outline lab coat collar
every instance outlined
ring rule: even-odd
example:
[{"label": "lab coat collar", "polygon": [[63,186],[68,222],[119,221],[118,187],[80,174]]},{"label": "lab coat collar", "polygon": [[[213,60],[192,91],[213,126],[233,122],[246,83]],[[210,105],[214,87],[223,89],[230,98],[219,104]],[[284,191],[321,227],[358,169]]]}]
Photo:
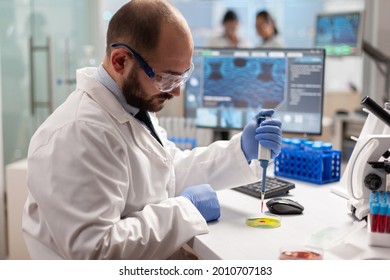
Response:
[{"label": "lab coat collar", "polygon": [[[77,89],[81,90],[85,92],[121,124],[130,123],[130,128],[133,129],[133,126],[142,125],[136,118],[127,112],[123,107],[114,94],[101,83],[94,78],[97,68],[95,67],[87,67],[89,68],[78,69],[76,73]],[[168,154],[166,153],[164,148],[159,142],[154,139],[153,145],[149,145],[147,140],[139,142],[139,145],[144,147],[147,151],[151,152],[166,161]],[[157,120],[153,114],[151,114],[151,121],[156,128]],[[162,139],[160,133],[156,131],[157,135]],[[165,142],[163,141],[163,146]]]},{"label": "lab coat collar", "polygon": [[133,117],[126,111],[114,95],[102,84],[94,78],[95,73],[96,75],[97,67],[88,67],[86,68],[78,69],[76,73],[77,89],[80,89],[84,91],[101,106],[116,119],[119,123],[123,124],[130,121]]},{"label": "lab coat collar", "polygon": [[115,81],[109,74],[105,69],[102,64],[100,64],[97,69],[97,70],[93,76],[93,77],[101,83],[113,94],[114,94],[125,110],[129,113],[134,116],[139,112],[139,109],[132,106],[128,104],[122,92],[118,87],[117,83]]}]

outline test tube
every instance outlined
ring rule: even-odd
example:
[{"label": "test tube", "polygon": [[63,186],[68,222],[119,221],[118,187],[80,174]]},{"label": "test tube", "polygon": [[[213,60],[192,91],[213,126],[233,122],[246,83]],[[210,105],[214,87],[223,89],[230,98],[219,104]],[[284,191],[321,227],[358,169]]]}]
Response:
[{"label": "test tube", "polygon": [[387,220],[387,205],[385,201],[382,201],[379,206],[379,215],[378,228],[378,232],[382,233],[386,232]]},{"label": "test tube", "polygon": [[370,205],[371,207],[371,203],[374,202],[378,202],[378,192],[376,191],[372,191],[369,198]]},{"label": "test tube", "polygon": [[387,220],[386,229],[386,233],[390,233],[390,208],[389,201],[388,199],[387,216]]},{"label": "test tube", "polygon": [[371,213],[370,214],[371,223],[370,228],[371,226],[371,232],[376,232],[378,231],[379,213],[379,203],[375,202],[372,202],[370,206]]}]

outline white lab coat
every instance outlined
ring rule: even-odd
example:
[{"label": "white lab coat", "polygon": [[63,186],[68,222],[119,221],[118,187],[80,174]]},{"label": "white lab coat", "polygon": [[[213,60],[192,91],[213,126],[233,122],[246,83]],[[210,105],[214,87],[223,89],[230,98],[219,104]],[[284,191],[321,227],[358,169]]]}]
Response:
[{"label": "white lab coat", "polygon": [[267,40],[262,42],[263,43],[258,46],[261,48],[283,48],[285,45],[283,38],[279,35],[278,34],[273,36]]},{"label": "white lab coat", "polygon": [[[226,35],[220,35],[222,36],[215,37],[210,39],[207,44],[208,47],[226,48],[230,48],[237,47],[233,45],[232,45],[228,38],[227,39]],[[239,38],[237,48],[249,48],[250,46],[250,42],[242,38]]]},{"label": "white lab coat", "polygon": [[163,142],[163,148],[139,121],[125,111],[113,94],[91,76],[97,68],[86,68],[77,71],[77,88],[67,99],[38,129],[31,140],[28,157],[28,194],[23,217],[23,233],[32,259],[165,259],[196,235],[208,232],[207,224],[202,216],[187,198],[178,196],[185,187],[208,182],[216,190],[256,181],[257,178],[249,166],[240,148],[240,135],[236,135],[229,141],[220,141],[204,148],[196,148],[191,151],[181,151],[167,140],[154,117],[153,121]]}]

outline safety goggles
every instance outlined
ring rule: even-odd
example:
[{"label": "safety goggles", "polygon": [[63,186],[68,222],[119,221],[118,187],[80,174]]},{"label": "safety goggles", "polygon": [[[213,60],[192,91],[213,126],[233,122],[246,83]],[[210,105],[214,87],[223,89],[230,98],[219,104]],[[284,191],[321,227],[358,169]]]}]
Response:
[{"label": "safety goggles", "polygon": [[190,68],[186,70],[183,74],[177,75],[166,73],[156,73],[137,52],[125,44],[119,43],[115,43],[110,46],[116,48],[122,47],[126,48],[137,61],[144,71],[147,76],[153,80],[154,85],[159,91],[164,92],[169,92],[185,83],[191,75],[194,69],[193,63],[192,62]]}]

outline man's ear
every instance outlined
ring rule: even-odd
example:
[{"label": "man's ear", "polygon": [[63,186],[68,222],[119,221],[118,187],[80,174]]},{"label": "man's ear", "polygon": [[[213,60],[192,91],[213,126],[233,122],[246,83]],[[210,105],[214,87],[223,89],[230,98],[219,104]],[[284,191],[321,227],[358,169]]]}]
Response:
[{"label": "man's ear", "polygon": [[111,58],[111,63],[112,65],[114,70],[119,74],[123,74],[124,71],[126,66],[129,61],[130,57],[128,53],[125,51],[121,49],[114,49],[111,53],[110,60]]}]

